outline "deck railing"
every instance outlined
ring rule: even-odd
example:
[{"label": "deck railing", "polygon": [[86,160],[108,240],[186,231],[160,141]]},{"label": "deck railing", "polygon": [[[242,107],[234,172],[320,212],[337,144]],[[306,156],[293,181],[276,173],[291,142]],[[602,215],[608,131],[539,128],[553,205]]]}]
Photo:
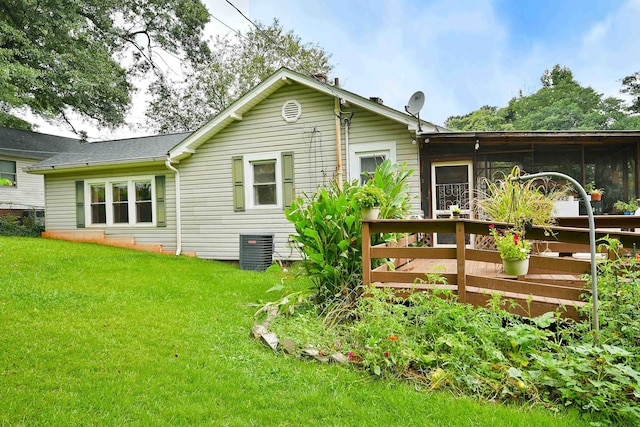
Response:
[{"label": "deck railing", "polygon": [[[499,268],[494,269],[495,274],[484,274],[468,270],[468,265],[474,262],[478,265],[487,264],[502,264],[497,250],[477,249],[465,243],[470,234],[476,239],[489,234],[489,222],[469,219],[413,219],[362,221],[362,241],[363,281],[365,285],[387,286],[406,291],[428,289],[430,285],[425,285],[426,272],[410,268],[411,264],[420,265],[415,260],[455,260],[455,270],[439,273],[447,282],[447,287],[457,293],[459,302],[482,306],[497,292],[520,303],[514,311],[526,315],[538,315],[562,305],[565,309],[565,316],[577,318],[578,314],[576,307],[584,303],[580,295],[588,292],[579,276],[590,271],[590,260],[561,256],[550,257],[542,253],[531,253],[529,273],[525,276],[509,277],[499,273]],[[588,229],[575,227],[551,227],[552,235],[548,235],[543,228],[535,227],[525,237],[537,242],[539,247],[559,248],[561,253],[580,251],[582,247],[588,253]],[[434,233],[455,233],[455,247],[429,247],[413,244],[417,239],[401,240],[392,245],[371,246],[371,236],[377,233],[405,233],[411,236],[422,236]],[[640,227],[640,218],[622,216],[618,219],[607,218],[607,226],[616,228],[609,230],[596,230],[597,239],[608,235],[619,239],[627,249],[636,244],[640,249],[640,234],[619,230]],[[372,259],[394,259],[396,268],[389,268],[387,263],[372,269]],[[508,224],[494,223],[498,227],[508,227]]]}]

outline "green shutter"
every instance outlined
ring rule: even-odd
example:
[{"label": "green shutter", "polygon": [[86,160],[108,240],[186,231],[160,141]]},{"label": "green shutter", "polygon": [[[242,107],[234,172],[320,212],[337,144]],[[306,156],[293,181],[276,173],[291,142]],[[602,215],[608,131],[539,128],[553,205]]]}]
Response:
[{"label": "green shutter", "polygon": [[77,228],[85,228],[85,220],[84,197],[84,181],[75,181],[76,191],[76,224]]},{"label": "green shutter", "polygon": [[238,212],[245,211],[244,177],[243,165],[243,161],[244,161],[242,156],[233,156],[232,159],[232,169],[233,191],[233,195],[234,211]]},{"label": "green shutter", "polygon": [[290,208],[295,196],[294,181],[294,165],[293,152],[287,152],[282,154],[282,166],[283,188],[283,206],[286,210],[286,208]]},{"label": "green shutter", "polygon": [[164,175],[155,176],[155,182],[156,204],[156,227],[166,227],[166,196],[165,183],[166,179]]}]

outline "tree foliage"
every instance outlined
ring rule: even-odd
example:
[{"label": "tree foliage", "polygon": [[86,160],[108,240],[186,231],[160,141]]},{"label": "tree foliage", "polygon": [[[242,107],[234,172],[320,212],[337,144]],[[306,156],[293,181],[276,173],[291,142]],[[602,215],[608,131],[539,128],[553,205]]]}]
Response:
[{"label": "tree foliage", "polygon": [[95,120],[98,125],[112,127],[122,124],[129,107],[134,88],[132,78],[152,75],[157,70],[161,52],[187,60],[194,60],[207,56],[209,51],[202,39],[202,31],[209,18],[208,11],[200,0],[0,0],[0,120],[11,120],[13,108],[27,108],[35,114],[48,119],[62,119],[71,125],[68,119],[70,111]]},{"label": "tree foliage", "polygon": [[233,36],[217,37],[212,46],[212,54],[209,59],[185,70],[186,78],[180,82],[172,82],[167,79],[158,80],[152,87],[154,99],[146,113],[153,129],[164,133],[196,129],[208,121],[215,115],[267,77],[283,66],[305,74],[330,72],[333,68],[329,61],[330,55],[316,44],[304,43],[293,31],[286,32],[276,18],[270,26],[258,22],[256,27],[244,34],[238,33]]},{"label": "tree foliage", "polygon": [[637,72],[622,79],[622,87],[621,92],[631,95],[633,98],[630,110],[636,113],[640,113],[640,72]]},{"label": "tree foliage", "polygon": [[[517,130],[594,130],[635,129],[640,128],[640,118],[632,115],[622,100],[614,97],[606,97],[591,88],[582,86],[576,82],[570,69],[556,64],[551,70],[546,70],[541,77],[542,87],[536,92],[528,96],[520,95],[511,99],[506,107],[501,108],[490,106],[485,106],[466,115],[449,117],[444,125],[451,129],[466,131],[473,130],[484,131]],[[633,82],[629,80],[629,89],[633,88]]]}]

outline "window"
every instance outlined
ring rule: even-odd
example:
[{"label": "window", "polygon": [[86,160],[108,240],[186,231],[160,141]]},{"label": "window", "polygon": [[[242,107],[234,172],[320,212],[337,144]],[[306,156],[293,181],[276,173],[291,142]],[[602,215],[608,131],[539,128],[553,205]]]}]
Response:
[{"label": "window", "polygon": [[140,182],[135,182],[135,187],[136,201],[135,205],[136,213],[136,222],[141,223],[152,223],[152,190],[150,181],[142,181]]},{"label": "window", "polygon": [[370,179],[370,175],[374,173],[377,166],[385,160],[389,159],[395,163],[395,142],[383,142],[381,143],[361,143],[351,144],[349,147],[348,159],[349,163],[348,170],[349,174],[347,178],[350,181],[357,179],[361,185],[365,183]]},{"label": "window", "polygon": [[90,187],[90,194],[91,224],[106,224],[106,209],[105,184],[91,184]]},{"label": "window", "polygon": [[247,206],[251,208],[271,208],[281,206],[282,178],[280,154],[269,154],[258,156],[246,156],[244,160],[245,162],[245,181],[247,184]]},{"label": "window", "polygon": [[12,182],[12,186],[16,186],[17,182],[16,177],[17,179],[16,172],[16,162],[7,160],[0,160],[0,178],[6,179]]},{"label": "window", "polygon": [[127,183],[116,183],[112,185],[113,191],[113,223],[129,223],[128,206],[128,187]]},{"label": "window", "polygon": [[154,181],[151,177],[143,178],[92,181],[85,183],[85,194],[90,202],[86,207],[86,213],[90,225],[121,225],[154,224],[155,203],[154,198],[155,190]]},{"label": "window", "polygon": [[276,167],[276,160],[270,160],[268,161],[252,162],[254,181],[253,185],[254,189],[254,205],[275,205],[277,201]]}]

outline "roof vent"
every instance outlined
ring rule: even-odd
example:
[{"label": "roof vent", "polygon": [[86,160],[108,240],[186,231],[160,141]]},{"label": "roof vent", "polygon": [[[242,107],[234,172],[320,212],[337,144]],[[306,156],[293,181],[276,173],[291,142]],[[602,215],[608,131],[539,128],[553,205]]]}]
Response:
[{"label": "roof vent", "polygon": [[377,103],[381,105],[383,105],[383,99],[379,97],[369,97],[370,101]]},{"label": "roof vent", "polygon": [[291,123],[296,122],[301,116],[302,110],[301,105],[298,101],[294,100],[287,100],[282,107],[282,117],[286,122]]}]

